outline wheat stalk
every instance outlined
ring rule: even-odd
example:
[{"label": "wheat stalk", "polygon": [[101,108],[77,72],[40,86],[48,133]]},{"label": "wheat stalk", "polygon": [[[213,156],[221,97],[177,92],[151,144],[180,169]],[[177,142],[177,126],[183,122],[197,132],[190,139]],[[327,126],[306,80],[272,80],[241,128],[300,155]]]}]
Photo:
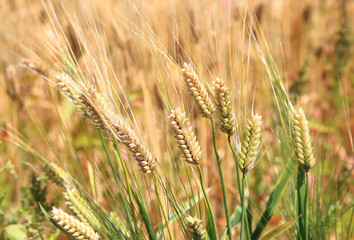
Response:
[{"label": "wheat stalk", "polygon": [[260,115],[256,114],[250,119],[249,119],[244,131],[243,142],[239,158],[239,162],[238,160],[240,170],[242,171],[244,176],[252,169],[255,163],[256,157],[259,150],[260,144],[260,134],[262,121],[260,120],[262,119]]},{"label": "wheat stalk", "polygon": [[197,164],[202,156],[202,152],[193,130],[189,121],[186,117],[184,113],[179,108],[172,111],[168,118],[172,129],[175,134],[176,141],[183,154],[184,160],[189,163],[193,164]]},{"label": "wheat stalk", "polygon": [[182,70],[184,77],[184,79],[191,94],[194,98],[199,108],[201,116],[208,118],[210,118],[214,111],[215,111],[215,107],[206,90],[206,89],[200,80],[198,76],[190,64],[184,63]]},{"label": "wheat stalk", "polygon": [[314,165],[316,161],[313,155],[313,149],[311,145],[311,139],[309,133],[308,122],[307,122],[305,114],[302,108],[300,108],[296,111],[294,111],[293,118],[293,125],[294,137],[295,151],[297,160],[301,167],[303,167],[306,172],[308,172]]},{"label": "wheat stalk", "polygon": [[213,93],[216,104],[217,115],[220,121],[220,129],[224,132],[231,136],[232,135],[233,135],[235,123],[230,99],[230,92],[225,83],[224,80],[220,79],[221,78],[216,78],[216,79],[213,83]]},{"label": "wheat stalk", "polygon": [[97,240],[99,239],[99,235],[88,225],[87,224],[80,221],[74,217],[66,213],[59,208],[57,208],[53,207],[52,214],[53,220],[55,220],[59,226],[60,226],[68,233],[73,237],[76,239],[89,240]]}]

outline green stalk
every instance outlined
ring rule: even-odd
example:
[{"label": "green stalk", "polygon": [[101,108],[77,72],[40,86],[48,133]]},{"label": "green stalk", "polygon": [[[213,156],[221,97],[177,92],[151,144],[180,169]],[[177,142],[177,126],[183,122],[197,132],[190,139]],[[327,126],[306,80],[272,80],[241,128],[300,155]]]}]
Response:
[{"label": "green stalk", "polygon": [[173,234],[172,231],[166,209],[163,203],[159,189],[157,178],[155,171],[154,170],[153,175],[155,188],[158,201],[162,211],[164,217],[166,222],[166,227],[167,225],[168,232],[170,239],[170,240],[174,240]]},{"label": "green stalk", "polygon": [[223,172],[221,165],[220,157],[219,156],[216,145],[216,136],[215,125],[213,119],[214,118],[210,118],[212,126],[213,132],[213,145],[215,154],[217,161],[221,183],[223,195],[223,199],[227,224],[229,239],[229,240],[233,240],[232,233],[231,223],[230,218],[229,208],[225,183]]},{"label": "green stalk", "polygon": [[301,216],[298,222],[299,230],[298,234],[297,239],[302,240],[307,240],[308,238],[308,230],[307,211],[307,207],[308,201],[307,203],[308,183],[308,173],[306,172],[299,166],[298,168],[297,185],[297,215]]},{"label": "green stalk", "polygon": [[239,169],[238,160],[236,152],[231,142],[231,135],[228,135],[228,142],[233,154],[234,161],[235,161],[237,177],[237,181],[239,192],[240,196],[241,194],[241,185]]},{"label": "green stalk", "polygon": [[246,212],[245,203],[245,198],[244,194],[245,184],[245,176],[242,177],[241,192],[241,205],[242,209],[241,216],[241,227],[240,240],[243,240],[244,232],[245,216],[245,210]]},{"label": "green stalk", "polygon": [[211,223],[211,225],[213,229],[214,236],[210,236],[211,239],[219,239],[218,237],[216,224],[214,214],[213,214],[210,202],[205,189],[202,173],[202,171],[199,164],[197,164],[198,171],[200,176],[200,181],[202,190],[204,197],[205,200],[208,208],[208,212],[210,217]]}]

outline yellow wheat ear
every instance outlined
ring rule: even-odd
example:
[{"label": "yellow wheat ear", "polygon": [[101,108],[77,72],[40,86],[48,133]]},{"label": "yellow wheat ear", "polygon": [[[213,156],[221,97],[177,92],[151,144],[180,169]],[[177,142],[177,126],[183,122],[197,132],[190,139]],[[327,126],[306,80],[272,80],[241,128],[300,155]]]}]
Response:
[{"label": "yellow wheat ear", "polygon": [[183,154],[184,160],[189,163],[194,164],[198,164],[199,161],[202,155],[202,152],[191,125],[189,121],[179,108],[171,111],[171,113],[168,118],[172,129],[175,134],[176,141]]},{"label": "yellow wheat ear", "polygon": [[197,104],[198,105],[201,116],[208,118],[210,118],[213,113],[214,113],[215,109],[215,107],[204,86],[190,64],[184,63],[182,70],[184,77],[184,79],[190,92]]},{"label": "yellow wheat ear", "polygon": [[313,155],[313,149],[311,144],[311,140],[309,132],[308,123],[304,112],[301,107],[296,111],[294,111],[293,118],[293,131],[295,136],[294,137],[294,148],[297,160],[301,167],[303,167],[306,172],[307,172],[314,166],[316,161]]},{"label": "yellow wheat ear", "polygon": [[243,142],[241,149],[239,160],[239,167],[241,171],[242,171],[244,176],[254,167],[255,161],[259,150],[260,144],[260,134],[261,130],[262,118],[260,115],[256,114],[250,119],[249,119],[244,131]]},{"label": "yellow wheat ear", "polygon": [[76,239],[89,240],[96,240],[100,239],[99,235],[87,224],[66,213],[59,208],[57,208],[53,207],[52,214],[53,220],[56,221],[58,225],[62,227],[66,232]]},{"label": "yellow wheat ear", "polygon": [[213,82],[213,91],[214,99],[216,104],[217,116],[219,118],[220,122],[220,129],[224,132],[231,136],[232,135],[233,135],[235,124],[230,98],[230,92],[225,83],[225,81],[219,78],[215,78],[217,79]]}]

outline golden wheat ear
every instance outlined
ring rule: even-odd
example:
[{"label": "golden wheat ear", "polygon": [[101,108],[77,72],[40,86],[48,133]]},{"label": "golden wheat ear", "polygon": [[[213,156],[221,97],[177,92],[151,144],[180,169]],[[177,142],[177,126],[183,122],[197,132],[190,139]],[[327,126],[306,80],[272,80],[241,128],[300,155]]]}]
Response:
[{"label": "golden wheat ear", "polygon": [[193,97],[198,106],[201,116],[208,118],[210,118],[213,113],[214,113],[215,109],[215,107],[211,99],[208,94],[206,89],[200,80],[198,76],[190,64],[184,63],[182,70],[187,87],[188,88],[190,93]]},{"label": "golden wheat ear", "polygon": [[52,213],[52,217],[54,221],[73,237],[76,239],[92,240],[96,240],[100,239],[99,235],[88,225],[87,224],[80,221],[74,217],[66,213],[59,208],[57,208],[53,207]]},{"label": "golden wheat ear", "polygon": [[261,130],[262,118],[260,115],[256,114],[256,115],[252,116],[252,118],[248,120],[247,124],[244,130],[243,141],[243,145],[242,143],[241,150],[239,160],[239,168],[243,173],[244,177],[254,166],[256,159],[260,146],[260,134]]},{"label": "golden wheat ear", "polygon": [[306,172],[307,172],[315,165],[316,161],[313,155],[313,149],[311,144],[311,140],[309,132],[308,123],[304,112],[302,108],[297,109],[299,110],[294,111],[293,118],[293,131],[295,136],[294,137],[294,148],[296,155],[297,160],[301,167],[303,167]]},{"label": "golden wheat ear", "polygon": [[231,136],[233,134],[235,126],[235,122],[232,109],[230,98],[230,91],[227,87],[224,80],[220,79],[221,78],[216,78],[216,79],[213,83],[213,92],[214,98],[216,105],[217,116],[220,121],[220,130],[226,133]]},{"label": "golden wheat ear", "polygon": [[186,117],[184,113],[182,113],[181,109],[171,110],[171,114],[168,117],[171,128],[175,134],[175,137],[178,145],[183,154],[184,160],[189,163],[194,164],[198,164],[199,161],[202,155],[202,152],[191,125],[189,121]]}]

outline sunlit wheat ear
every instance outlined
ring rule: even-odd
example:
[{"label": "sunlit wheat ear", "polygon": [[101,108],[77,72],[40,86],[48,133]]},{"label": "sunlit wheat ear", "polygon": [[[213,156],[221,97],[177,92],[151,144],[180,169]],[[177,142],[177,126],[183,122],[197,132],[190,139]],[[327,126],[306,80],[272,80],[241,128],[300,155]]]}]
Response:
[{"label": "sunlit wheat ear", "polygon": [[134,131],[134,130],[129,127],[122,119],[111,120],[114,132],[116,136],[128,149],[133,155],[136,161],[138,166],[140,167],[140,171],[147,174],[152,173],[156,165],[156,159],[152,153],[149,150],[137,136]]},{"label": "sunlit wheat ear", "polygon": [[191,125],[189,121],[186,117],[184,113],[182,113],[180,109],[175,109],[177,110],[172,110],[168,118],[172,129],[175,134],[175,136],[177,143],[183,154],[184,160],[189,163],[194,164],[198,164],[198,162],[202,156],[202,152]]},{"label": "sunlit wheat ear", "polygon": [[191,94],[194,98],[199,108],[201,116],[208,118],[210,118],[214,111],[215,111],[215,107],[210,98],[204,86],[190,64],[184,63],[182,70],[184,77],[184,79]]},{"label": "sunlit wheat ear", "polygon": [[188,228],[189,236],[191,240],[202,240],[206,239],[206,232],[204,228],[203,230],[202,221],[200,220],[189,216],[187,217],[186,218],[186,225]]},{"label": "sunlit wheat ear", "polygon": [[261,122],[262,117],[257,114],[253,116],[252,117],[252,118],[248,120],[247,124],[244,130],[243,141],[239,158],[239,167],[243,173],[244,177],[254,166],[255,162],[260,146],[260,135],[262,120]]},{"label": "sunlit wheat ear", "polygon": [[94,89],[91,87],[84,87],[83,90],[84,94],[81,94],[80,98],[82,102],[85,106],[86,112],[97,127],[103,130],[108,130],[116,140],[125,145],[134,157],[139,167],[141,172],[148,174],[152,172],[156,165],[156,159],[153,154],[149,151],[148,147],[139,139],[134,130],[129,127],[124,120],[119,117],[113,115],[109,110],[104,103],[95,93]]},{"label": "sunlit wheat ear", "polygon": [[65,188],[65,187],[73,185],[72,184],[72,179],[70,175],[63,169],[54,163],[47,163],[43,168],[43,169],[48,177],[57,184]]},{"label": "sunlit wheat ear", "polygon": [[82,222],[58,208],[53,207],[52,213],[52,217],[54,221],[56,221],[58,225],[62,227],[66,232],[76,239],[89,240],[96,240],[100,239],[98,234],[88,225],[87,224]]},{"label": "sunlit wheat ear", "polygon": [[95,93],[95,89],[91,87],[83,87],[83,92],[79,95],[79,99],[84,106],[86,112],[88,117],[93,123],[96,127],[100,129],[104,130],[108,129],[103,118],[100,114],[96,109],[94,105],[97,100],[97,97]]},{"label": "sunlit wheat ear", "polygon": [[305,114],[301,107],[296,112],[295,110],[293,116],[293,120],[294,142],[295,147],[294,145],[297,160],[299,164],[303,167],[305,171],[309,171],[314,165],[316,161],[313,155],[313,150],[311,144],[311,139],[309,133],[308,122],[307,122]]},{"label": "sunlit wheat ear", "polygon": [[235,124],[232,108],[230,98],[230,91],[225,84],[225,83],[222,79],[216,78],[216,79],[213,83],[213,93],[216,105],[217,115],[220,121],[220,128],[221,130],[229,135],[233,135]]},{"label": "sunlit wheat ear", "polygon": [[89,204],[79,193],[75,188],[69,188],[66,190],[68,191],[63,194],[66,201],[65,203],[69,208],[75,215],[80,220],[85,223],[89,223],[94,229],[100,229],[101,225],[99,221],[93,213],[89,206]]},{"label": "sunlit wheat ear", "polygon": [[78,113],[86,117],[87,117],[86,111],[79,94],[70,87],[68,83],[70,80],[69,76],[67,74],[63,73],[56,75],[56,85],[58,89],[62,94],[68,98],[70,102],[74,105]]}]

